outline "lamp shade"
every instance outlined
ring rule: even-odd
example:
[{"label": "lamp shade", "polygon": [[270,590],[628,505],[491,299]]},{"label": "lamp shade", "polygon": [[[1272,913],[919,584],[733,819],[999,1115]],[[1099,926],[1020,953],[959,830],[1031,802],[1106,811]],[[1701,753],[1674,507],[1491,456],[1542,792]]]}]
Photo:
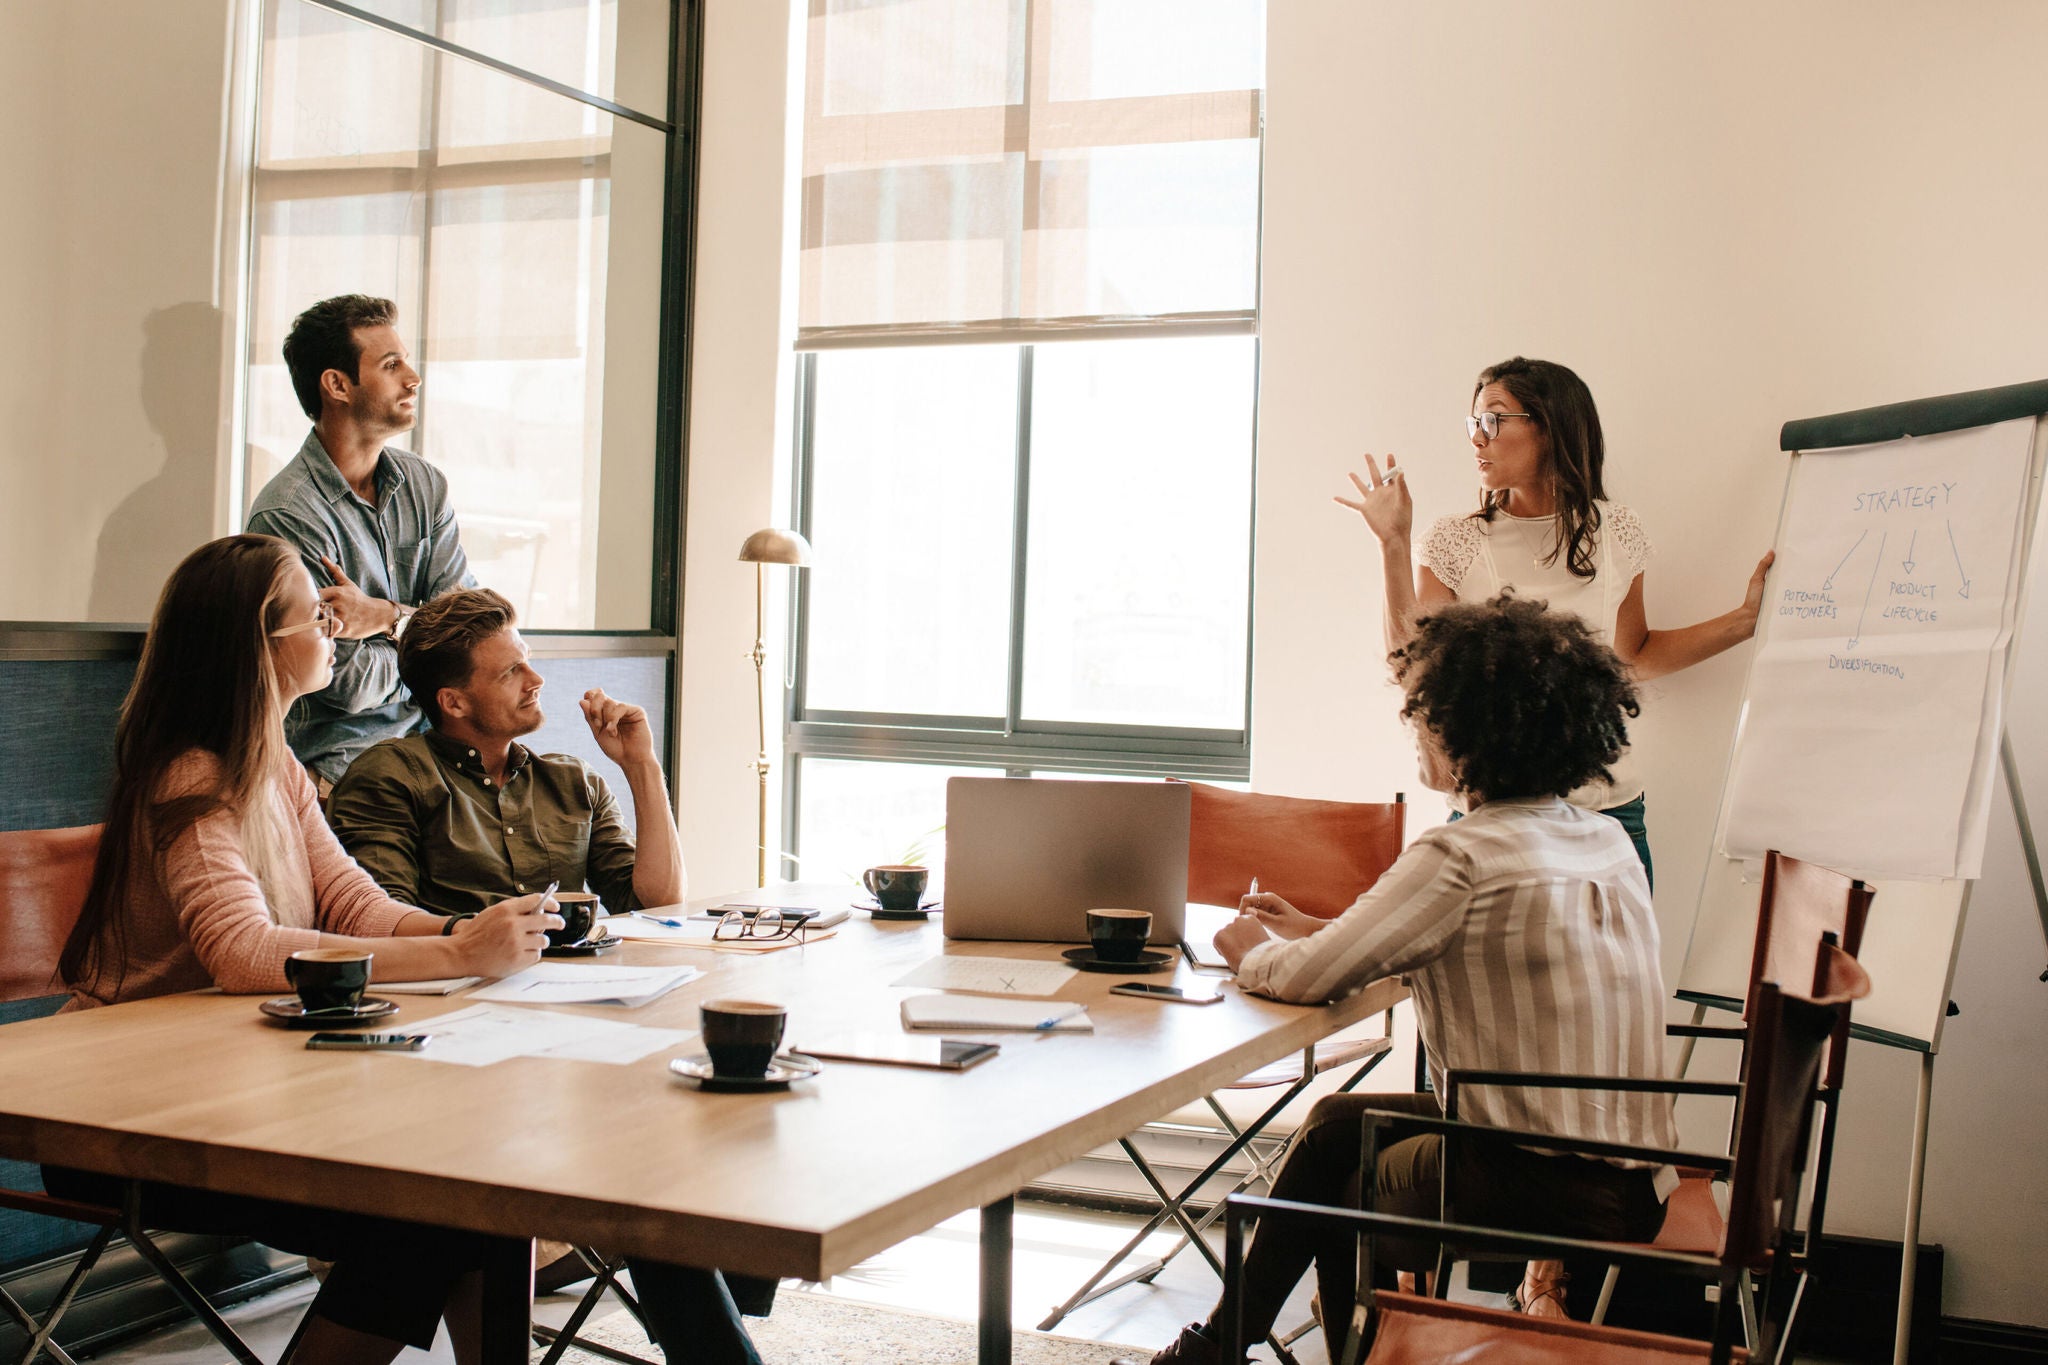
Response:
[{"label": "lamp shade", "polygon": [[796,532],[779,528],[765,528],[748,535],[737,556],[741,562],[769,563],[805,566],[810,563],[810,547],[805,538]]}]

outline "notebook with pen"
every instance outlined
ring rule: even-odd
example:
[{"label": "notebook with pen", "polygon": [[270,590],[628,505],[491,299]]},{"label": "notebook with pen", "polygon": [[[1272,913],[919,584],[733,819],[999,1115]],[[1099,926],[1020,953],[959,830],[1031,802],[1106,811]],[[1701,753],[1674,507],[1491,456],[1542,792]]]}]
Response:
[{"label": "notebook with pen", "polygon": [[900,1003],[903,1027],[912,1030],[1051,1032],[1092,1032],[1093,1026],[1084,1006],[1068,1002],[941,994],[909,996]]}]

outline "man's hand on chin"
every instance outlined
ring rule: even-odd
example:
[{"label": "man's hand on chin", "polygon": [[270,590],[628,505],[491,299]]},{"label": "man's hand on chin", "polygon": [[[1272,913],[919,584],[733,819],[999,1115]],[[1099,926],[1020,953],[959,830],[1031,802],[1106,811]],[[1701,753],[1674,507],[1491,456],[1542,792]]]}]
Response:
[{"label": "man's hand on chin", "polygon": [[612,699],[602,689],[594,688],[585,693],[580,703],[585,718],[602,752],[623,769],[638,763],[656,762],[651,731],[643,707]]}]

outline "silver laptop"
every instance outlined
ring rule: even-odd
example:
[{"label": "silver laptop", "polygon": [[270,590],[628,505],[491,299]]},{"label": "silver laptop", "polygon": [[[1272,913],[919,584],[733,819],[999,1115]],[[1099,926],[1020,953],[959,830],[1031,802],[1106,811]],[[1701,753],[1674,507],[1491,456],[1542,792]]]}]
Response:
[{"label": "silver laptop", "polygon": [[1191,798],[1185,783],[954,777],[948,780],[943,929],[948,938],[1088,943],[1085,910],[1110,907],[1145,909],[1153,913],[1151,944],[1175,944],[1183,937]]}]

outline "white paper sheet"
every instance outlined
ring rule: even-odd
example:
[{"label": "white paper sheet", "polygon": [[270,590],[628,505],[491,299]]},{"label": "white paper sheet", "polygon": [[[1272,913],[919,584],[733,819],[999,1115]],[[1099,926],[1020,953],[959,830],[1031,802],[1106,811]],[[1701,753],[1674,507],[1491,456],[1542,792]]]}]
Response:
[{"label": "white paper sheet", "polygon": [[680,985],[703,974],[699,968],[684,966],[643,967],[544,961],[473,992],[472,999],[528,1004],[616,1004],[632,1007],[642,1006]]},{"label": "white paper sheet", "polygon": [[468,1066],[485,1066],[514,1057],[542,1054],[554,1049],[590,1044],[599,1039],[610,1038],[616,1046],[626,1034],[652,1031],[615,1021],[532,1009],[514,1009],[477,1005],[423,1022],[417,1030],[431,1035],[431,1041],[419,1053],[393,1053],[389,1055]]},{"label": "white paper sheet", "polygon": [[932,958],[891,985],[902,987],[923,987],[1026,997],[1051,997],[1078,975],[1076,970],[1061,963],[1041,960],[970,956],[941,956]]},{"label": "white paper sheet", "polygon": [[1988,785],[2001,716],[1997,698],[2016,606],[2013,584],[2033,422],[2027,420],[1797,459],[1725,804],[1726,852],[1755,857],[1768,847],[1864,875],[1971,877],[1979,872]]},{"label": "white paper sheet", "polygon": [[547,1048],[533,1055],[556,1059],[594,1062],[616,1065],[627,1065],[657,1053],[671,1050],[699,1039],[695,1030],[649,1028],[622,1024],[617,1032],[602,1033]]}]

